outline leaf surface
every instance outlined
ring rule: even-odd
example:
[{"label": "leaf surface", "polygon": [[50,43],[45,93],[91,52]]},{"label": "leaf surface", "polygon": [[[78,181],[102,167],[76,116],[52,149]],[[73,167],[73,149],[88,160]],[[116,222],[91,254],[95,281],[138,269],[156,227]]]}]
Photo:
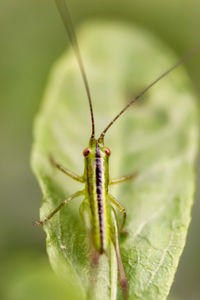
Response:
[{"label": "leaf surface", "polygon": [[[198,133],[197,108],[190,81],[182,66],[161,81],[123,115],[106,134],[105,143],[112,151],[110,162],[110,174],[112,178],[138,170],[139,174],[135,181],[119,184],[110,188],[111,192],[125,208],[127,212],[126,237],[120,237],[122,257],[129,283],[129,299],[164,300],[168,295],[185,241],[189,224],[194,191],[194,164],[197,151]],[[171,50],[151,34],[141,29],[120,23],[99,22],[87,23],[79,33],[80,46],[92,93],[96,127],[98,135],[125,104],[157,77],[177,61]],[[43,203],[40,211],[42,220],[62,201],[71,194],[83,188],[81,184],[75,182],[51,166],[48,159],[49,154],[53,155],[61,164],[79,174],[83,174],[83,159],[82,150],[88,145],[91,129],[89,109],[83,84],[73,52],[69,49],[56,64],[51,73],[42,106],[35,122],[32,158],[32,166],[41,187],[43,195]],[[78,212],[81,199],[76,199],[54,216],[44,228],[47,235],[47,251],[54,270],[65,279],[70,289],[75,290],[77,299],[87,299],[90,287],[91,277],[97,282],[92,299],[109,299],[109,258],[102,256],[98,270],[92,274],[89,253],[89,242]],[[112,284],[112,299],[115,299],[116,274],[113,273]],[[112,257],[112,270],[116,270],[116,259]],[[117,298],[121,300],[121,293],[119,289]]]}]

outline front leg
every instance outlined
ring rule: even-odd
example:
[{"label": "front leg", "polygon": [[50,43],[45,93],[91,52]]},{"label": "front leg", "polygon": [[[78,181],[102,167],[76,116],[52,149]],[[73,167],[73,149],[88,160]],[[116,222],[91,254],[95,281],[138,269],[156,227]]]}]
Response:
[{"label": "front leg", "polygon": [[137,171],[133,173],[125,176],[119,177],[121,178],[114,179],[109,181],[109,185],[115,184],[127,181],[133,179],[134,179],[138,176],[138,172]]},{"label": "front leg", "polygon": [[84,183],[84,179],[83,176],[80,176],[69,170],[64,167],[57,162],[56,162],[54,158],[50,155],[49,158],[50,161],[53,166],[54,166],[67,175],[73,179],[80,182]]}]

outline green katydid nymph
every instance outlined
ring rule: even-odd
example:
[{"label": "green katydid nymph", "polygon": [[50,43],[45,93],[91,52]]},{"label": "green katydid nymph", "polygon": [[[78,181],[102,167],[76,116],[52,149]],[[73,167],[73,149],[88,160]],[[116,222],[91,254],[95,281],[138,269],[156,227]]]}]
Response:
[{"label": "green katydid nymph", "polygon": [[[80,207],[80,215],[87,229],[93,251],[93,263],[98,265],[98,258],[105,253],[109,256],[109,251],[111,244],[114,246],[117,260],[119,275],[119,283],[123,291],[123,296],[126,300],[128,296],[128,284],[120,252],[119,234],[123,232],[126,220],[126,212],[124,207],[109,193],[109,185],[120,183],[137,178],[139,169],[130,174],[117,179],[111,179],[109,173],[109,159],[111,152],[109,148],[104,145],[104,138],[106,133],[115,122],[125,111],[148,91],[151,87],[190,57],[196,52],[200,50],[199,46],[190,51],[173,66],[156,79],[143,90],[122,109],[106,127],[97,139],[95,136],[95,122],[93,112],[92,101],[88,82],[85,70],[81,56],[76,36],[65,0],[55,0],[57,6],[68,34],[69,39],[74,50],[83,80],[88,98],[90,111],[92,130],[88,146],[83,150],[84,162],[84,172],[83,176],[79,176],[64,167],[55,160],[53,156],[50,156],[50,163],[62,172],[78,182],[85,184],[84,189],[73,194],[65,200],[43,220],[34,222],[39,225],[43,225],[49,221],[55,214],[77,197],[84,196],[84,199]],[[123,220],[121,225],[118,224],[116,209],[123,215]]]}]

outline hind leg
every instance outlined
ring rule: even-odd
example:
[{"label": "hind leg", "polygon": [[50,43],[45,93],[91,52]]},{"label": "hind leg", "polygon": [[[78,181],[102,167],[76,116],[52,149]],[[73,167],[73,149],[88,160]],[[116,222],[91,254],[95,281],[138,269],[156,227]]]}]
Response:
[{"label": "hind leg", "polygon": [[90,245],[90,252],[92,263],[92,265],[98,265],[99,259],[100,254],[98,253],[94,247],[92,239],[91,230],[91,213],[89,205],[87,202],[86,198],[81,204],[79,209],[79,213],[82,220],[85,226],[86,230],[87,231]]},{"label": "hind leg", "polygon": [[79,213],[82,220],[85,226],[87,232],[89,243],[89,255],[91,259],[91,265],[89,277],[89,284],[87,294],[87,299],[92,299],[96,284],[97,280],[97,270],[99,262],[100,255],[96,250],[93,243],[91,232],[91,213],[89,205],[87,202],[86,198],[81,204],[79,209]]},{"label": "hind leg", "polygon": [[122,289],[123,293],[123,299],[126,300],[128,296],[128,284],[125,273],[124,268],[121,257],[120,249],[119,244],[119,232],[117,218],[114,210],[112,210],[111,214],[112,214],[113,232],[113,244],[114,244],[117,261],[119,274],[119,283]]}]

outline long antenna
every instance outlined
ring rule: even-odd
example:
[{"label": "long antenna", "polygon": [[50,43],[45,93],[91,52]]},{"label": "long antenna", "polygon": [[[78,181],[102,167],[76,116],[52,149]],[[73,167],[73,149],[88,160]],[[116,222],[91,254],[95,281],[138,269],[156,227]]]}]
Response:
[{"label": "long antenna", "polygon": [[81,73],[84,83],[89,103],[91,118],[92,126],[92,130],[91,139],[93,139],[95,135],[95,127],[93,110],[91,96],[88,82],[82,59],[80,52],[78,43],[71,18],[68,8],[66,4],[65,0],[55,0],[57,7],[62,19],[68,34],[69,39],[74,50],[78,63]]},{"label": "long antenna", "polygon": [[190,58],[200,50],[200,45],[199,45],[188,52],[174,65],[167,70],[151,83],[143,90],[133,99],[126,105],[106,127],[101,134],[99,138],[100,141],[103,141],[105,135],[108,130],[113,124],[125,111],[148,91],[153,86],[163,78],[165,77],[172,71],[179,66],[184,62]]}]

